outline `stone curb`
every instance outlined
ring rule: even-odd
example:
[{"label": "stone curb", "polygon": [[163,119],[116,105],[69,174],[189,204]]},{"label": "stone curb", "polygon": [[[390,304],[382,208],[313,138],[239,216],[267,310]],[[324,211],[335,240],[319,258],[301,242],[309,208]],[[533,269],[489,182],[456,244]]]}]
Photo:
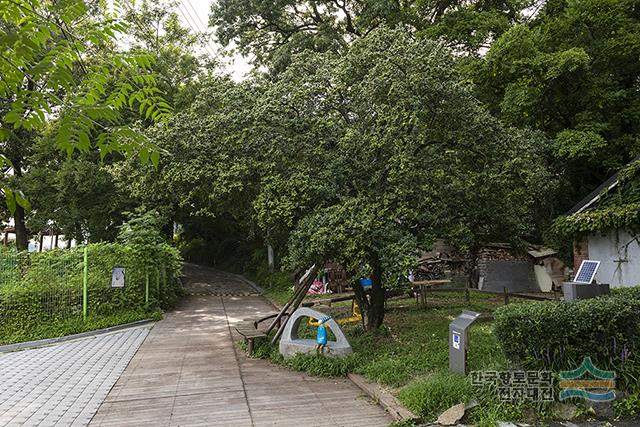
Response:
[{"label": "stone curb", "polygon": [[72,335],[24,342],[0,346],[0,353],[7,353],[16,351],[42,347],[69,341],[79,339],[92,337],[119,331],[126,329],[133,328],[155,323],[155,321],[147,319],[97,330],[84,332]]},{"label": "stone curb", "polygon": [[263,295],[264,292],[262,288],[252,281],[248,279],[243,275],[236,274],[235,276],[252,287],[255,291],[261,295]]},{"label": "stone curb", "polygon": [[349,373],[347,378],[384,409],[395,421],[406,420],[419,420],[420,418],[401,404],[393,395],[376,384],[369,383],[363,376],[357,374]]}]

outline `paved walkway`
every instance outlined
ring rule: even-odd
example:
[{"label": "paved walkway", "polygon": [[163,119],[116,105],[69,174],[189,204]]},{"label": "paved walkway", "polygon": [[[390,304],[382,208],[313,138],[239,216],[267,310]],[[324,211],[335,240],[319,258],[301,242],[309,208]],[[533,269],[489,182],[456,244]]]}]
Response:
[{"label": "paved walkway", "polygon": [[[320,379],[274,366],[267,361],[246,358],[234,343],[240,339],[232,327],[246,318],[253,318],[272,311],[272,307],[260,296],[221,296],[235,293],[245,294],[254,292],[247,283],[214,270],[209,281],[205,270],[199,269],[197,289],[209,295],[193,295],[185,298],[178,308],[155,326],[91,422],[92,426],[272,426],[387,426],[391,421],[380,407],[365,399],[354,385],[345,379]],[[195,281],[187,279],[187,287]]]},{"label": "paved walkway", "polygon": [[258,295],[258,291],[245,279],[241,276],[229,273],[212,268],[189,263],[183,263],[183,272],[184,276],[183,283],[189,294],[194,295],[236,296],[254,296]]},{"label": "paved walkway", "polygon": [[87,425],[147,335],[150,327],[141,327],[95,337],[78,340],[47,347],[4,354],[0,354],[0,426],[54,426]]}]

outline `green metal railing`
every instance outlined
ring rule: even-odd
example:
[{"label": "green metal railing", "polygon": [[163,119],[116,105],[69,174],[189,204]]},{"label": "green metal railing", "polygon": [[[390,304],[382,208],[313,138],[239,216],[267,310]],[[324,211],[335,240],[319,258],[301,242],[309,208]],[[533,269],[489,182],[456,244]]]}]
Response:
[{"label": "green metal railing", "polygon": [[[35,320],[40,322],[50,320],[72,318],[80,318],[84,319],[100,310],[147,309],[160,306],[163,296],[163,289],[167,289],[167,275],[163,266],[154,266],[147,268],[126,266],[127,260],[125,256],[114,256],[114,262],[120,261],[127,269],[125,289],[111,288],[111,267],[103,264],[99,266],[91,263],[91,254],[87,247],[81,249],[61,250],[45,255],[24,253],[0,247],[0,322],[19,324],[21,322]],[[155,286],[150,287],[151,280],[155,280]]]}]

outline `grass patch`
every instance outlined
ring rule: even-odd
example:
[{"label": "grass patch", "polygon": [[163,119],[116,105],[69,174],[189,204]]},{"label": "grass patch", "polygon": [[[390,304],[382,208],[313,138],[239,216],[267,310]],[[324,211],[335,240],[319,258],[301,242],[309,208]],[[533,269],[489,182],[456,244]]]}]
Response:
[{"label": "grass patch", "polygon": [[[467,412],[466,422],[482,427],[495,426],[498,421],[526,422],[550,420],[553,416],[552,406],[548,404],[520,403],[515,404],[501,402],[495,389],[473,387],[469,378],[448,372],[448,324],[463,310],[471,310],[483,313],[491,313],[503,303],[500,296],[472,293],[468,305],[462,292],[434,292],[429,295],[427,307],[418,307],[411,298],[401,298],[388,301],[384,327],[374,332],[364,332],[360,325],[342,326],[355,354],[345,358],[337,359],[313,355],[299,355],[287,360],[281,357],[277,348],[264,339],[256,344],[255,357],[266,358],[287,368],[319,376],[343,376],[351,372],[364,375],[368,380],[387,386],[404,405],[423,418],[424,422],[432,422],[445,410],[456,403],[467,403],[473,399],[479,404]],[[470,331],[469,370],[508,370],[510,365],[494,334],[492,321],[485,320],[474,323]],[[315,308],[336,318],[349,317],[351,310],[350,303],[330,306],[320,306]],[[301,336],[315,337],[315,329],[303,322],[299,332]],[[625,407],[619,407],[619,412],[633,412]]]},{"label": "grass patch", "polygon": [[406,386],[401,389],[398,396],[405,406],[418,415],[426,419],[431,419],[437,416],[442,410],[450,407],[456,404],[470,400],[473,395],[473,389],[469,380],[465,377],[444,371],[436,371],[431,375],[411,382]]},{"label": "grass patch", "polygon": [[[274,362],[292,369],[320,376],[343,376],[350,372],[362,374],[370,381],[389,386],[398,396],[402,403],[427,420],[432,420],[451,405],[469,400],[474,396],[474,391],[467,378],[448,373],[448,325],[464,308],[482,312],[492,312],[498,305],[498,300],[484,295],[472,294],[470,304],[466,304],[463,293],[435,292],[430,295],[429,307],[418,307],[410,298],[393,300],[388,302],[384,327],[372,333],[365,333],[360,325],[342,326],[353,348],[354,354],[346,358],[336,359],[313,355],[298,355],[285,361],[279,354],[276,346],[271,346],[266,339],[256,346],[256,357],[269,358]],[[470,368],[475,369],[499,369],[507,366],[507,361],[492,333],[490,323],[484,322],[472,327],[471,334]],[[337,318],[350,316],[351,308],[349,304],[317,308]],[[314,336],[315,330],[303,322],[300,332],[300,336]]]},{"label": "grass patch", "polygon": [[162,319],[162,314],[159,310],[150,312],[144,311],[131,310],[112,315],[88,316],[86,322],[80,317],[55,320],[45,323],[24,324],[19,327],[15,325],[4,325],[0,326],[0,345],[3,345],[35,340],[65,336],[124,324],[145,319],[158,320]]}]

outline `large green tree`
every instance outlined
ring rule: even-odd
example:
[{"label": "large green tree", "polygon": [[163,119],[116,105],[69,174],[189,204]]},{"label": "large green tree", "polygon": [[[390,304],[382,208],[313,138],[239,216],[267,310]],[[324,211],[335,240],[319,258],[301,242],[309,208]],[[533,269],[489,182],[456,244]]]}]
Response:
[{"label": "large green tree", "polygon": [[156,171],[165,195],[170,193],[180,208],[197,215],[221,216],[230,213],[274,246],[286,248],[287,267],[296,268],[331,260],[340,263],[353,277],[370,273],[375,282],[371,295],[365,296],[357,286],[357,295],[370,329],[383,323],[384,286],[394,286],[413,265],[418,248],[427,248],[436,237],[445,237],[472,253],[481,241],[493,239],[517,241],[532,234],[534,205],[542,204],[549,175],[540,156],[548,141],[540,133],[504,127],[483,108],[456,72],[455,60],[450,51],[440,43],[418,40],[403,31],[379,28],[357,41],[344,54],[307,52],[295,57],[290,66],[275,79],[235,83],[220,78],[206,83],[189,111],[176,115],[169,132],[158,134],[158,144],[174,155]]},{"label": "large green tree", "polygon": [[362,38],[381,25],[392,27],[399,26],[410,32],[429,38],[440,38],[459,52],[478,54],[513,24],[525,18],[523,11],[538,2],[531,0],[476,0],[462,2],[458,0],[396,1],[382,0],[287,0],[275,2],[267,0],[221,0],[213,3],[210,24],[215,27],[218,38],[224,46],[233,42],[244,54],[254,54],[258,64],[267,66],[276,71],[282,70],[291,61],[291,56],[307,49],[321,52],[345,50],[355,39]]},{"label": "large green tree", "polygon": [[115,12],[111,12],[105,3],[88,4],[81,0],[47,1],[2,0],[0,4],[0,124],[1,160],[3,164],[2,186],[10,209],[15,211],[17,243],[20,249],[26,248],[27,232],[24,222],[26,201],[21,197],[16,197],[11,181],[18,180],[29,169],[26,160],[37,136],[49,123],[55,122],[53,140],[57,148],[67,152],[70,157],[74,151],[87,152],[97,147],[102,157],[113,152],[138,154],[144,162],[151,160],[157,164],[158,152],[131,122],[123,119],[132,115],[132,109],[137,116],[149,121],[166,121],[171,109],[162,96],[152,73],[153,56],[119,51],[116,45],[118,38],[126,29],[126,24],[118,18],[119,3],[115,3]]},{"label": "large green tree", "polygon": [[[549,175],[540,156],[546,142],[541,134],[504,127],[479,104],[457,74],[453,56],[442,44],[412,38],[407,32],[378,29],[352,45],[346,54],[309,54],[298,57],[264,97],[279,113],[276,118],[289,118],[297,123],[295,141],[304,141],[307,153],[318,153],[308,158],[298,157],[295,165],[279,175],[277,185],[263,186],[257,203],[272,201],[290,211],[295,207],[301,207],[289,243],[289,259],[291,267],[329,260],[336,260],[354,276],[368,270],[374,281],[371,295],[366,298],[355,288],[369,327],[378,327],[383,321],[384,285],[393,286],[413,265],[418,248],[427,248],[436,237],[444,237],[472,253],[481,242],[493,239],[517,242],[532,232],[534,206],[543,202]],[[283,143],[287,126],[265,137]],[[280,209],[257,207],[266,216],[279,218]]]},{"label": "large green tree", "polygon": [[549,157],[558,173],[562,175],[566,184],[556,205],[558,210],[563,211],[598,185],[612,173],[640,153],[640,114],[639,79],[640,67],[640,16],[638,12],[640,4],[637,0],[549,0],[528,24],[514,26],[496,41],[482,61],[474,64],[475,68],[472,73],[478,86],[478,94],[495,114],[508,124],[523,127],[528,126],[542,130],[554,141]]},{"label": "large green tree", "polygon": [[[192,30],[182,25],[176,11],[178,3],[174,1],[152,1],[144,0],[135,8],[127,8],[125,18],[128,23],[128,34],[131,39],[131,51],[135,53],[152,55],[155,59],[152,69],[157,77],[157,82],[165,97],[177,112],[189,106],[195,96],[199,80],[212,73],[218,64],[216,58],[212,57],[206,35],[192,32]],[[204,54],[197,54],[198,48],[204,49]]]}]

